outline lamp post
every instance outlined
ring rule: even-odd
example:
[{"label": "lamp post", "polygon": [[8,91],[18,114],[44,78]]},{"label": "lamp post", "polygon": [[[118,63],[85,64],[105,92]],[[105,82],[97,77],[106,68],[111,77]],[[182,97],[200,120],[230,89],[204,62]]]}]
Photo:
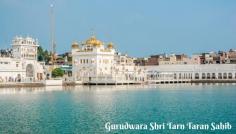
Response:
[{"label": "lamp post", "polygon": [[56,49],[55,36],[55,22],[54,9],[54,5],[52,4],[50,4],[50,28],[51,28],[50,30],[51,34],[50,32],[51,46],[51,61],[54,66]]}]

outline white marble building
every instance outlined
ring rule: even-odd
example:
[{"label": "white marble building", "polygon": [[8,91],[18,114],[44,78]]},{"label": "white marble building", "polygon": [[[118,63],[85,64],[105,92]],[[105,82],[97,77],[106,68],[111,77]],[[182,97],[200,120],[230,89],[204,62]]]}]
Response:
[{"label": "white marble building", "polygon": [[175,83],[198,82],[236,82],[236,64],[199,64],[200,59],[194,57],[194,64],[171,64],[147,66],[135,66],[133,58],[121,54],[116,52],[111,42],[106,45],[101,41],[97,40],[94,36],[84,42],[80,44],[76,43],[76,42],[72,44],[72,61],[73,67],[72,71],[73,77],[75,81],[79,81],[85,84],[108,84],[141,83]]},{"label": "white marble building", "polygon": [[37,61],[37,57],[38,41],[30,37],[22,38],[24,37],[15,37],[12,42],[12,52],[11,56],[7,56],[1,55],[0,60],[0,83],[13,82],[34,82],[43,80],[45,78],[44,73],[44,64],[43,62],[39,62]]},{"label": "white marble building", "polygon": [[195,65],[170,65],[150,66],[144,66],[147,76],[147,81],[151,83],[158,83],[162,82],[173,83],[192,82],[203,81],[201,82],[208,81],[216,81],[220,82],[227,81],[236,81],[236,64],[197,64]]},{"label": "white marble building", "polygon": [[130,58],[126,55],[121,55],[117,53],[116,52],[112,43],[110,43],[106,44],[99,40],[97,40],[95,36],[93,36],[81,44],[79,44],[75,42],[72,44],[72,61],[73,67],[72,71],[73,77],[75,81],[82,81],[82,83],[99,84],[109,84],[130,83],[134,83],[139,82],[144,79],[143,71],[138,67],[136,67],[133,63],[132,58]]}]

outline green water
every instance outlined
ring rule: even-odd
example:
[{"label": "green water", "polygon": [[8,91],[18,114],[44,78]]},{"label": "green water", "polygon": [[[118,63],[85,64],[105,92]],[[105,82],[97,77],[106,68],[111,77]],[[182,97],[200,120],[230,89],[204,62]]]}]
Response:
[{"label": "green water", "polygon": [[[16,89],[17,88],[0,89],[0,133],[30,133],[34,134],[75,133],[102,133],[187,133],[236,133],[236,85],[230,84],[186,85],[182,85],[176,85],[130,86],[84,86],[61,88],[63,87],[32,88]],[[228,130],[218,130],[214,131],[208,130],[170,130],[166,128],[163,130],[113,130],[109,131],[105,129],[105,122],[117,123],[115,124],[126,122],[136,124],[148,124],[151,122],[165,123],[170,122],[184,124],[188,122],[192,122],[201,124],[215,122],[228,122],[232,125],[232,129]]]}]

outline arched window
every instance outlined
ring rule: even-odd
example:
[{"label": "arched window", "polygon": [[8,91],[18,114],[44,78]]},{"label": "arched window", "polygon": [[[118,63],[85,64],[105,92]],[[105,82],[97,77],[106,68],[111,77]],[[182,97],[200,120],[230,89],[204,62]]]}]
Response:
[{"label": "arched window", "polygon": [[195,79],[199,79],[199,73],[195,73]]},{"label": "arched window", "polygon": [[202,73],[202,79],[205,79],[206,78],[205,73]]},{"label": "arched window", "polygon": [[34,69],[32,64],[28,64],[26,67],[26,77],[34,77]]},{"label": "arched window", "polygon": [[208,79],[212,78],[210,77],[210,73],[207,73],[207,79]]},{"label": "arched window", "polygon": [[224,73],[223,75],[223,79],[227,79],[227,73]]},{"label": "arched window", "polygon": [[212,79],[215,79],[216,78],[215,73],[212,73]]},{"label": "arched window", "polygon": [[218,73],[218,79],[222,79],[222,73]]},{"label": "arched window", "polygon": [[232,77],[232,73],[228,73],[228,79],[232,79],[233,75]]}]

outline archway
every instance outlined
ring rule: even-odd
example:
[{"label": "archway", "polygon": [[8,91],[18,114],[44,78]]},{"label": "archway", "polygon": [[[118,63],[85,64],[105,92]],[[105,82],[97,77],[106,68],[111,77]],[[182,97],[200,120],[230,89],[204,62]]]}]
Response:
[{"label": "archway", "polygon": [[195,79],[199,79],[199,73],[195,73]]},{"label": "archway", "polygon": [[218,79],[222,79],[222,73],[218,73]]},{"label": "archway", "polygon": [[210,73],[207,73],[207,79],[211,79]]},{"label": "archway", "polygon": [[224,79],[227,79],[227,73],[224,73],[223,76]]},{"label": "archway", "polygon": [[212,73],[212,79],[216,79],[216,77],[215,73]]},{"label": "archway", "polygon": [[202,79],[205,79],[206,78],[205,73],[202,73]]},{"label": "archway", "polygon": [[17,74],[16,82],[17,80],[17,82],[21,82],[21,74]]},{"label": "archway", "polygon": [[34,77],[34,68],[32,64],[28,64],[26,67],[26,77]]},{"label": "archway", "polygon": [[228,73],[228,79],[232,79],[233,76],[232,73]]}]

